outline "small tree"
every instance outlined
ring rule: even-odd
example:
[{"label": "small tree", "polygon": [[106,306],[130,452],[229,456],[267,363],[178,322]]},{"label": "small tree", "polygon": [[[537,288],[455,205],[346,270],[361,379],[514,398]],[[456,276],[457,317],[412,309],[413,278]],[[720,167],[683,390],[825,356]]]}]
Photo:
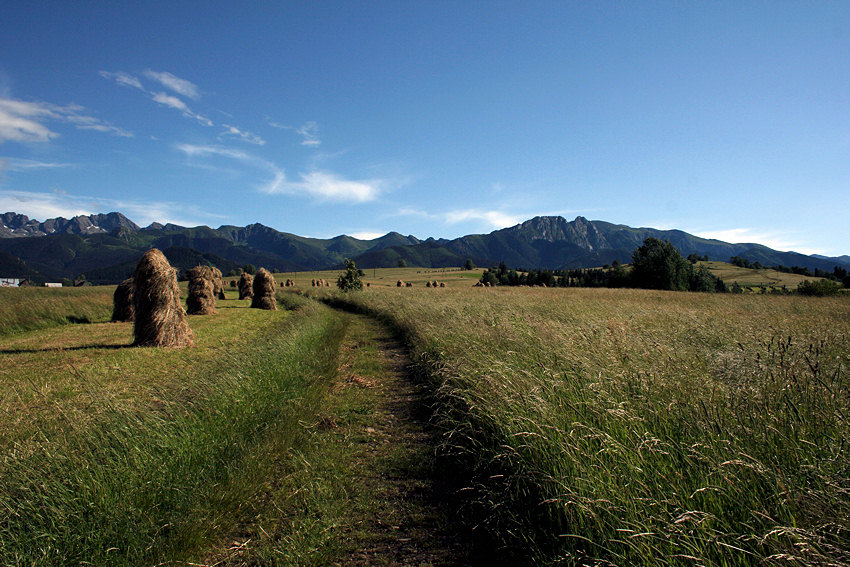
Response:
[{"label": "small tree", "polygon": [[353,260],[346,258],[345,261],[345,272],[339,275],[337,282],[338,288],[345,292],[362,290],[363,286],[362,282],[360,278],[360,273]]},{"label": "small tree", "polygon": [[464,269],[468,271],[475,269],[475,265],[471,259],[467,259],[464,266]]},{"label": "small tree", "polygon": [[407,264],[403,257],[398,259],[397,265],[399,268],[403,268],[407,267]]}]

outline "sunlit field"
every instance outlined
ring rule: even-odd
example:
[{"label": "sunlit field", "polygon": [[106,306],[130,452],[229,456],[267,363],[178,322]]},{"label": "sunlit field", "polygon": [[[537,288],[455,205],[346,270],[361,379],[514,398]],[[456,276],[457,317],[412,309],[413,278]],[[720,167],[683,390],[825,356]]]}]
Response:
[{"label": "sunlit field", "polygon": [[845,298],[815,298],[595,289],[451,288],[443,290],[375,289],[345,296],[336,293],[331,301],[374,314],[396,327],[406,338],[439,399],[436,419],[443,430],[444,448],[470,475],[469,497],[474,512],[509,551],[529,549],[538,563],[645,565],[842,564],[850,563],[850,378],[850,305]]}]

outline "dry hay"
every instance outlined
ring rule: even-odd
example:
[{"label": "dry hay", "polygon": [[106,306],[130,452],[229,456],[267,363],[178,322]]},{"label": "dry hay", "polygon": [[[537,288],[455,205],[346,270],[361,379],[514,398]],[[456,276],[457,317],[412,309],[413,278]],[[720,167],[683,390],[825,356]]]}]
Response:
[{"label": "dry hay", "polygon": [[426,287],[431,289],[432,285],[431,281],[427,281],[426,283]]},{"label": "dry hay", "polygon": [[135,318],[134,333],[136,346],[156,346],[179,347],[194,346],[194,336],[186,321],[185,313],[181,305],[175,269],[171,267],[163,253],[157,249],[151,249],[145,253],[137,266],[133,276],[134,286],[134,306]]},{"label": "dry hay", "polygon": [[484,287],[484,285],[480,280],[473,285],[473,287]]},{"label": "dry hay", "polygon": [[405,287],[413,287],[413,283],[411,282],[406,282]]},{"label": "dry hay", "polygon": [[330,287],[330,282],[329,280],[325,280],[324,283],[325,287]]},{"label": "dry hay", "polygon": [[277,310],[275,295],[275,282],[272,275],[262,267],[254,277],[253,286],[253,294],[251,306],[253,308],[272,310]]},{"label": "dry hay", "polygon": [[207,266],[196,266],[190,270],[187,274],[189,278],[187,302],[187,313],[190,315],[206,315],[216,313],[215,306],[216,297],[215,290],[215,268],[211,268]]},{"label": "dry hay", "polygon": [[403,281],[399,279],[397,282],[396,286],[399,287],[404,287],[404,283]]},{"label": "dry hay", "polygon": [[446,286],[445,282],[440,282],[439,285],[439,287],[443,288],[447,287]]},{"label": "dry hay", "polygon": [[117,286],[113,296],[113,312],[111,321],[116,322],[130,322],[134,320],[134,307],[133,303],[134,287],[134,282],[132,277],[123,281]]},{"label": "dry hay", "polygon": [[316,283],[317,281],[316,279],[312,279],[311,282],[312,287],[316,287]]},{"label": "dry hay", "polygon": [[438,283],[435,279],[432,283],[432,287],[435,288],[439,287],[438,286]]},{"label": "dry hay", "polygon": [[238,286],[239,290],[239,299],[251,299],[253,296],[253,282],[254,276],[246,272],[241,275]]},{"label": "dry hay", "polygon": [[216,267],[211,267],[212,278],[212,282],[214,287],[213,292],[215,298],[220,299],[226,299],[224,292],[224,288],[222,280],[223,276],[222,272]]}]

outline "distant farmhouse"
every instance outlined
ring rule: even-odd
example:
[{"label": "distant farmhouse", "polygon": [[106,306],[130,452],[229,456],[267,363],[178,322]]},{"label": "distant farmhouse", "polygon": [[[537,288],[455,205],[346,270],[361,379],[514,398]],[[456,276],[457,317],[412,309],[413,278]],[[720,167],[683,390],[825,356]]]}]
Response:
[{"label": "distant farmhouse", "polygon": [[19,287],[22,281],[21,279],[17,278],[0,278],[0,287]]}]

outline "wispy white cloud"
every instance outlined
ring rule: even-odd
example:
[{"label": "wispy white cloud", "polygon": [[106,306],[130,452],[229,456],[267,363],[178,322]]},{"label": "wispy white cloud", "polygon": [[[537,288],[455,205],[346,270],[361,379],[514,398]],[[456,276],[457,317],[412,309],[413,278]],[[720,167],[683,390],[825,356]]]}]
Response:
[{"label": "wispy white cloud", "polygon": [[143,74],[148,78],[157,82],[176,93],[194,100],[200,99],[199,89],[194,83],[176,76],[168,72],[162,72],[146,69]]},{"label": "wispy white cloud", "polygon": [[334,173],[325,171],[313,171],[299,174],[299,181],[289,181],[284,170],[272,162],[240,150],[218,146],[203,146],[183,144],[176,147],[190,158],[198,158],[216,155],[240,161],[252,167],[265,171],[271,177],[257,188],[260,192],[271,194],[286,194],[305,195],[324,201],[361,203],[375,200],[379,195],[383,181],[378,179],[362,180],[351,180]]},{"label": "wispy white cloud", "polygon": [[51,169],[73,167],[73,164],[57,162],[43,162],[35,160],[5,157],[0,157],[0,173],[7,171],[11,171],[18,172],[41,169]]},{"label": "wispy white cloud", "polygon": [[501,211],[474,209],[467,209],[450,211],[442,215],[445,222],[449,224],[455,224],[470,221],[483,221],[492,227],[498,229],[513,226],[522,222],[523,217],[519,215],[505,213]]},{"label": "wispy white cloud", "polygon": [[195,119],[200,123],[206,126],[212,126],[215,124],[208,118],[194,112],[179,98],[164,92],[153,92],[155,93],[150,93],[154,101],[161,105],[175,109],[181,112],[184,116]]},{"label": "wispy white cloud", "polygon": [[0,98],[0,144],[6,141],[25,142],[47,142],[59,135],[46,126],[44,122],[53,121],[69,123],[78,129],[98,131],[126,137],[133,137],[132,133],[92,116],[88,115],[85,108],[74,104],[62,106],[40,101],[24,101],[8,98]]},{"label": "wispy white cloud", "polygon": [[123,86],[132,87],[144,91],[146,91],[141,82],[137,77],[121,71],[115,72],[100,71],[99,74],[106,79],[113,80],[118,84]]},{"label": "wispy white cloud", "polygon": [[267,122],[270,126],[278,129],[294,131],[302,137],[301,145],[315,148],[320,146],[322,142],[319,136],[319,125],[314,121],[309,121],[298,127],[291,126],[273,121],[267,118]]},{"label": "wispy white cloud", "polygon": [[41,192],[14,191],[0,190],[0,210],[17,212],[41,221],[58,217],[71,218],[78,215],[86,215],[119,211],[141,226],[145,226],[153,222],[172,223],[184,226],[193,226],[220,221],[224,216],[203,211],[193,204],[163,201],[139,201],[120,199],[110,199],[81,195],[71,195],[63,191]]},{"label": "wispy white cloud", "polygon": [[714,239],[734,243],[757,243],[776,250],[785,251],[791,250],[805,254],[815,254],[821,251],[807,246],[792,234],[785,232],[764,231],[752,228],[733,228],[718,230],[702,230],[686,231],[703,238]]},{"label": "wispy white cloud", "polygon": [[322,144],[318,134],[318,124],[312,120],[304,124],[300,127],[296,129],[296,132],[303,137],[301,144],[305,146],[313,147],[317,147]]},{"label": "wispy white cloud", "polygon": [[363,240],[373,240],[382,236],[387,233],[383,232],[364,231],[362,232],[354,232],[348,235],[356,239]]},{"label": "wispy white cloud", "polygon": [[226,137],[234,137],[242,141],[258,145],[265,145],[265,140],[256,134],[246,131],[244,131],[234,126],[226,124],[221,124],[225,129],[219,136],[219,138]]}]

